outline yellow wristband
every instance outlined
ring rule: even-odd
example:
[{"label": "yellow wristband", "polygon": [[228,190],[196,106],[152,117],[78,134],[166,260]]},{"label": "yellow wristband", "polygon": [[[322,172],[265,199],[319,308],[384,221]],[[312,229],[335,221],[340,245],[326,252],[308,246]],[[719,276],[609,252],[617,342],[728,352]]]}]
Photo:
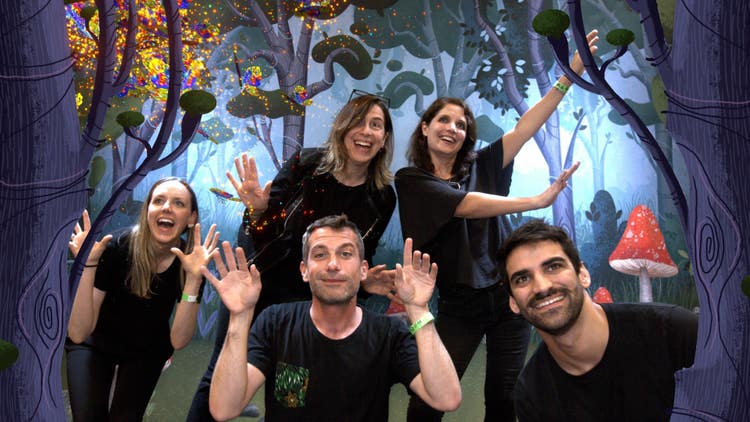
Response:
[{"label": "yellow wristband", "polygon": [[433,321],[434,317],[432,313],[428,311],[424,314],[409,327],[409,332],[413,335],[419,330],[429,323]]},{"label": "yellow wristband", "polygon": [[560,91],[563,95],[565,95],[569,89],[569,87],[558,81],[553,85],[553,87]]}]

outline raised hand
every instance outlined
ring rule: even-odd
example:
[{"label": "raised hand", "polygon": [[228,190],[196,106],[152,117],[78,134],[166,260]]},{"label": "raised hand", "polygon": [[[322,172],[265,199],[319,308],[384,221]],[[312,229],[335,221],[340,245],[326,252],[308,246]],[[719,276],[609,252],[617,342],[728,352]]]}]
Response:
[{"label": "raised hand", "polygon": [[412,246],[413,242],[411,238],[407,238],[404,244],[403,257],[403,266],[400,264],[396,264],[396,271],[395,284],[397,289],[398,295],[403,301],[406,306],[413,305],[419,307],[426,307],[432,295],[435,286],[437,273],[437,264],[434,263],[430,264],[430,258],[428,254],[423,254],[419,251],[412,251]]},{"label": "raised hand", "polygon": [[226,260],[226,266],[218,250],[213,252],[213,259],[221,278],[220,280],[210,273],[206,267],[202,265],[201,270],[204,276],[214,287],[231,314],[237,314],[253,310],[257,302],[261,289],[261,281],[260,274],[254,264],[247,268],[247,261],[243,249],[239,247],[235,249],[236,259],[229,242],[223,241],[222,247]]},{"label": "raised hand", "polygon": [[228,178],[234,187],[238,196],[251,212],[265,210],[268,206],[269,196],[270,198],[271,181],[267,182],[262,188],[259,182],[257,167],[254,158],[248,156],[244,152],[241,156],[241,164],[239,158],[235,158],[234,162],[240,181],[235,180],[230,171],[225,172]]},{"label": "raised hand", "polygon": [[208,264],[214,251],[216,251],[220,233],[216,229],[216,224],[212,224],[206,236],[205,242],[201,242],[200,222],[193,227],[193,244],[192,251],[188,254],[183,253],[179,248],[174,247],[169,250],[180,259],[182,266],[186,273],[198,277],[201,275],[200,267]]},{"label": "raised hand", "polygon": [[387,270],[385,264],[382,264],[369,268],[366,279],[362,281],[361,286],[368,293],[381,295],[399,303],[402,303],[401,299],[394,295],[396,287],[395,284],[396,270]]},{"label": "raised hand", "polygon": [[[584,72],[584,67],[578,51],[576,51],[570,63],[571,69],[580,75]],[[598,34],[598,30],[595,29],[587,34],[588,47],[592,54],[595,54],[598,48],[595,44],[599,39]]]},{"label": "raised hand", "polygon": [[580,165],[580,162],[576,162],[569,168],[563,171],[553,183],[543,192],[537,196],[539,208],[543,208],[552,204],[562,190],[567,187],[567,181],[577,169]]},{"label": "raised hand", "polygon": [[[83,222],[83,230],[78,222],[77,222],[68,245],[70,250],[74,257],[77,257],[83,243],[90,232],[91,224],[90,218],[87,210],[85,208],[82,214]],[[112,239],[112,235],[108,234],[101,239],[103,240],[95,242],[88,256],[86,265],[96,265],[98,262],[109,241]]]}]

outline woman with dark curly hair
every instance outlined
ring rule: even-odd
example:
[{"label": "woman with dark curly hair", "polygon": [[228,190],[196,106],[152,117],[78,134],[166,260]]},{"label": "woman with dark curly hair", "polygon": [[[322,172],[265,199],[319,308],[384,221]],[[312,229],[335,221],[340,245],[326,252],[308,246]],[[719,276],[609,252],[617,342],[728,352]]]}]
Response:
[{"label": "woman with dark curly hair", "polygon": [[[515,127],[489,146],[474,152],[477,135],[475,116],[463,100],[452,98],[439,98],[429,106],[412,134],[407,155],[412,166],[399,170],[395,178],[403,236],[412,238],[415,248],[429,254],[433,261],[440,264],[437,278],[438,296],[438,316],[435,321],[438,332],[451,356],[459,376],[463,375],[482,338],[486,337],[487,353],[485,395],[485,421],[515,421],[512,397],[513,387],[524,362],[530,333],[528,324],[509,309],[507,293],[500,286],[497,252],[504,238],[502,215],[548,207],[567,184],[567,180],[578,167],[578,163],[566,170],[543,192],[533,197],[508,198],[514,158],[520,149],[541,127],[558,105],[571,82],[563,76],[548,93],[522,116]],[[442,414],[434,410],[413,395],[409,405],[408,421],[441,420]],[[571,66],[580,73],[584,70],[577,53]],[[596,32],[589,34],[590,49],[595,50]]]}]

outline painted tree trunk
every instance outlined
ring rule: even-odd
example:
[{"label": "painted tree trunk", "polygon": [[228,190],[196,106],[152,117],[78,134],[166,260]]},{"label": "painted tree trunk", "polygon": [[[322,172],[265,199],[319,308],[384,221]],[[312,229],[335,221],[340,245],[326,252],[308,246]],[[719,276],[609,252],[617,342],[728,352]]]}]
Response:
[{"label": "painted tree trunk", "polygon": [[750,32],[746,31],[750,16],[750,4],[745,0],[687,0],[676,4],[672,58],[672,81],[666,87],[669,100],[668,127],[683,155],[690,176],[687,238],[696,281],[700,307],[699,335],[694,366],[676,374],[675,407],[672,420],[750,421],[750,302],[740,289],[741,280],[750,273],[750,185],[747,181],[750,158],[750,127],[748,94],[750,89]]},{"label": "painted tree trunk", "polygon": [[9,368],[0,373],[0,419],[8,421],[65,421],[60,371],[70,294],[66,271],[67,245],[73,226],[86,202],[86,177],[93,147],[82,143],[78,123],[70,51],[68,46],[63,2],[49,2],[45,0],[27,0],[20,2],[0,2],[0,149],[0,241],[3,250],[0,268],[3,303],[0,307],[0,337],[15,344],[20,352],[18,360]]}]

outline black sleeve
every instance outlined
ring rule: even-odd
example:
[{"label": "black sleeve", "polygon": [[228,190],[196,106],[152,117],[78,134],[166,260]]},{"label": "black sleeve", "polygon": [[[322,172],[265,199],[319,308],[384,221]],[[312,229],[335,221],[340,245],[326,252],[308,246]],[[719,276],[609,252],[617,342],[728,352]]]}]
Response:
[{"label": "black sleeve", "polygon": [[403,238],[412,237],[415,248],[421,248],[432,239],[449,220],[454,217],[456,208],[466,195],[467,192],[455,188],[431,174],[413,167],[408,167],[398,171],[395,178],[395,183],[399,200],[399,209]]},{"label": "black sleeve", "polygon": [[388,225],[396,205],[396,195],[393,187],[388,186],[375,194],[377,200],[373,201],[379,215],[378,220],[373,227],[371,233],[360,233],[364,236],[365,252],[365,258],[371,266],[373,264],[372,259],[376,252],[380,240]]},{"label": "black sleeve", "polygon": [[694,358],[697,339],[698,321],[698,315],[683,308],[675,305],[668,314],[667,334],[673,365],[675,371],[692,366]]},{"label": "black sleeve", "polygon": [[476,166],[476,177],[479,188],[482,192],[504,196],[508,196],[511,182],[511,177],[513,172],[514,162],[512,161],[504,168],[502,167],[504,158],[503,139],[501,138],[493,143],[477,151]]},{"label": "black sleeve", "polygon": [[414,378],[421,372],[419,366],[417,345],[414,337],[410,334],[406,325],[404,322],[394,318],[390,321],[391,326],[390,330],[394,333],[395,338],[393,356],[393,367],[396,379],[404,385],[408,389]]}]

